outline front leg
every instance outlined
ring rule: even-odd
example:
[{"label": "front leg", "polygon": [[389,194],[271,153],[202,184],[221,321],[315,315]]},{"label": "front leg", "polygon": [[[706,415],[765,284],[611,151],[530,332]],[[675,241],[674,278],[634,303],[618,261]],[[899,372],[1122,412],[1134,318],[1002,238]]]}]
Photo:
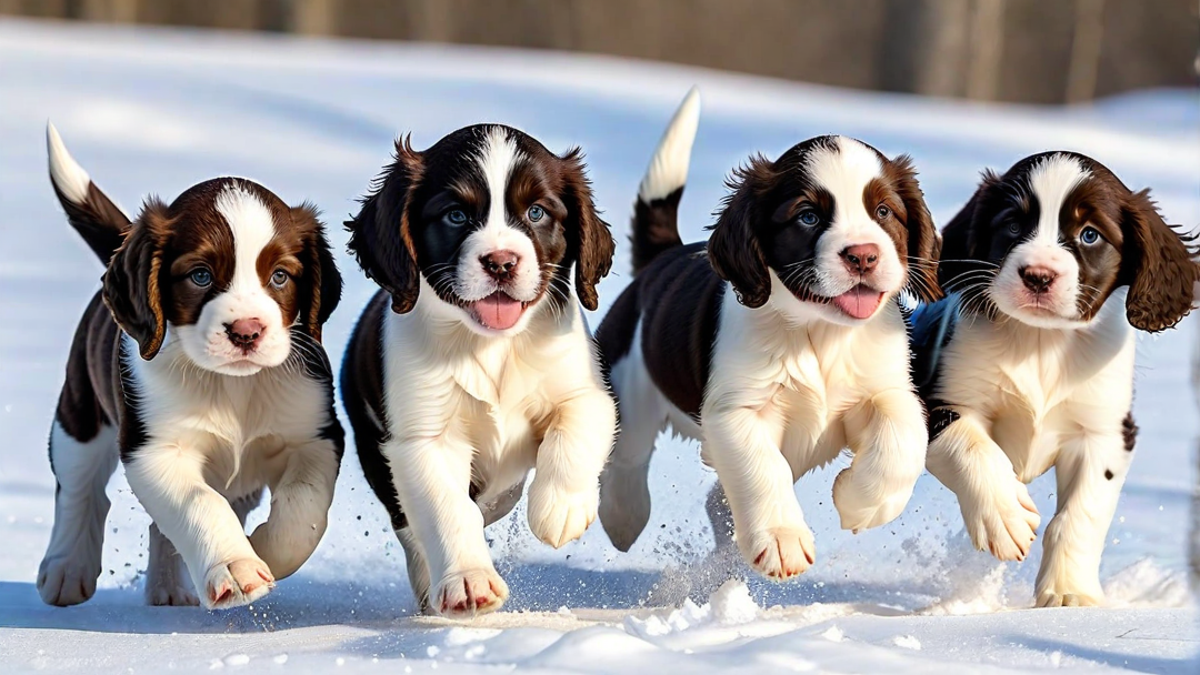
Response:
[{"label": "front leg", "polygon": [[203,476],[204,460],[200,454],[175,444],[153,444],[136,449],[126,465],[127,481],[157,527],[174,545],[185,562],[202,602],[208,609],[222,609],[250,603],[268,593],[274,582],[270,568],[258,557],[245,534],[241,523],[226,498],[208,485]]},{"label": "front leg", "polygon": [[1024,560],[1035,538],[1040,517],[1025,485],[1017,477],[1011,461],[987,433],[983,422],[973,410],[938,408],[930,412],[936,422],[940,419],[953,419],[929,444],[926,460],[928,470],[957,496],[966,529],[976,549],[989,551],[1000,560]]},{"label": "front leg", "polygon": [[528,520],[532,532],[542,541],[556,548],[580,537],[596,517],[599,498],[599,478],[611,451],[616,430],[616,412],[613,400],[606,392],[595,390],[559,403],[538,452],[536,463],[536,473],[529,489]]},{"label": "front leg", "polygon": [[833,486],[833,499],[840,516],[841,527],[856,532],[884,524],[896,518],[903,510],[911,497],[916,482],[924,468],[928,440],[922,405],[913,391],[901,389],[891,389],[872,396],[850,410],[843,421],[847,442],[853,453],[852,465],[840,472]]},{"label": "front leg", "polygon": [[279,460],[285,464],[270,485],[271,502],[269,518],[256,528],[249,539],[255,551],[267,564],[276,579],[283,579],[294,573],[311,555],[322,538],[327,526],[328,512],[332,502],[339,465],[339,453],[331,440],[317,439],[309,443],[286,450]]},{"label": "front leg", "polygon": [[1099,577],[1101,556],[1109,529],[1128,470],[1132,453],[1126,450],[1126,442],[1119,433],[1107,435],[1081,435],[1063,444],[1055,467],[1058,499],[1057,512],[1046,528],[1043,544],[1044,552],[1036,583],[1036,602],[1039,607],[1097,605],[1104,599]]}]

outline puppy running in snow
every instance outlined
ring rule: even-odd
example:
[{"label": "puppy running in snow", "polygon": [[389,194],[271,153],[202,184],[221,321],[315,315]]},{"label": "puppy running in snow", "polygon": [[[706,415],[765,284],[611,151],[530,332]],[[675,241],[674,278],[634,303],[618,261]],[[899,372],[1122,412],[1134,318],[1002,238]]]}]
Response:
[{"label": "puppy running in snow", "polygon": [[508,513],[520,498],[528,470],[536,468],[528,500],[528,525],[538,538],[556,548],[582,535],[596,515],[599,474],[610,453],[616,424],[615,406],[605,383],[580,307],[597,308],[596,284],[609,271],[614,244],[607,225],[598,218],[579,151],[556,156],[527,134],[501,125],[476,125],[453,132],[423,152],[397,142],[395,158],[348,227],[352,234],[350,245],[364,271],[382,287],[360,319],[347,350],[342,372],[343,396],[366,478],[387,509],[405,553],[412,590],[422,608],[455,617],[499,609],[509,591],[493,566],[483,528]]},{"label": "puppy running in snow", "polygon": [[[55,191],[71,223],[107,267],[102,288],[89,305],[76,332],[50,437],[50,459],[57,483],[53,532],[36,584],[47,604],[72,605],[89,599],[95,593],[109,502],[104,489],[120,458],[131,488],[152,518],[145,592],[149,605],[196,605],[199,597],[207,608],[227,608],[252,602],[306,562],[324,533],[345,439],[333,407],[332,373],[320,340],[322,326],[339,301],[341,281],[315,210],[309,206],[289,207],[266,188],[242,178],[217,178],[189,188],[169,206],[151,197],[132,223],[69,155],[52,125],[48,130],[50,173]],[[270,517],[247,539],[243,521],[268,485],[271,491]]]},{"label": "puppy running in snow", "polygon": [[[834,483],[833,497],[844,528],[857,530],[885,524],[901,513],[923,468],[927,438],[924,413],[911,380],[906,327],[896,297],[907,286],[927,301],[940,297],[934,274],[938,239],[908,157],[891,160],[861,142],[841,136],[820,136],[796,145],[773,162],[759,156],[734,174],[729,195],[707,243],[682,244],[675,221],[698,119],[698,93],[691,92],[672,121],[640,186],[633,224],[633,280],[607,314],[596,335],[618,396],[622,430],[602,481],[600,519],[613,544],[627,551],[647,523],[650,507],[647,473],[655,437],[668,423],[676,433],[701,440],[703,460],[715,468],[731,508],[737,545],[745,559],[761,574],[781,580],[804,572],[815,560],[814,542],[793,490],[794,482],[813,468],[829,463],[848,445],[855,457]],[[714,521],[718,542],[728,526]]]},{"label": "puppy running in snow", "polygon": [[1199,275],[1193,236],[1184,238],[1164,223],[1146,191],[1131,192],[1114,174],[1093,159],[1071,152],[1047,152],[1023,159],[1002,176],[987,171],[975,195],[945,229],[940,277],[943,287],[956,294],[917,313],[915,371],[930,412],[931,439],[928,470],[957,495],[966,528],[975,546],[1003,560],[1024,560],[1041,519],[1025,485],[1054,467],[1057,481],[1057,511],[1045,530],[1043,556],[1036,584],[1037,606],[1094,605],[1104,598],[1098,574],[1102,550],[1133,453],[1137,429],[1131,414],[1136,330],[1155,332],[1173,327],[1189,312]]}]

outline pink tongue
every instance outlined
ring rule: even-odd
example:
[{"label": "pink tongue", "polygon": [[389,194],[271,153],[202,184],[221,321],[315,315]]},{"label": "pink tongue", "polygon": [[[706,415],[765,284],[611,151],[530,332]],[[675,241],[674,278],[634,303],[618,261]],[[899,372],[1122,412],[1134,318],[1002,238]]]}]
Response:
[{"label": "pink tongue", "polygon": [[884,294],[860,285],[843,294],[832,299],[833,303],[846,314],[855,319],[865,319],[870,317],[880,305]]},{"label": "pink tongue", "polygon": [[473,309],[481,324],[492,330],[506,330],[515,325],[520,318],[524,309],[521,302],[513,299],[505,293],[499,291],[487,297],[473,303]]}]

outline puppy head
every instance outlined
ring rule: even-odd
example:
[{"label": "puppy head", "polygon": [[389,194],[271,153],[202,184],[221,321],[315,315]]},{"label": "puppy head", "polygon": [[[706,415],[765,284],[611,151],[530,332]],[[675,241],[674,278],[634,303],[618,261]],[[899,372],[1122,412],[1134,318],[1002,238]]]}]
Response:
[{"label": "puppy head", "polygon": [[1104,166],[1083,155],[1065,152],[1047,152],[1023,159],[1002,176],[987,171],[975,195],[946,228],[940,280],[948,290],[962,291],[968,308],[995,316],[1000,313],[1030,325],[1045,328],[1077,328],[1089,325],[1117,287],[1129,286],[1126,303],[1128,321],[1139,330],[1156,331],[1172,327],[1188,313],[1194,300],[1193,287],[1200,279],[1192,237],[1182,237],[1163,222],[1146,190],[1135,194]]},{"label": "puppy head", "polygon": [[615,246],[607,224],[598,218],[579,150],[557,157],[525,133],[500,125],[477,125],[454,132],[423,152],[414,151],[406,140],[397,143],[395,163],[387,167],[356,217],[345,224],[351,233],[350,248],[367,274],[392,295],[394,312],[405,313],[414,307],[424,288],[437,309],[483,335],[517,334],[524,329],[539,306],[563,305],[571,291],[570,268],[574,265],[574,291],[587,309],[597,308],[596,284],[608,271]]},{"label": "puppy head", "polygon": [[104,298],[119,325],[137,342],[143,359],[153,359],[169,335],[178,342],[184,355],[201,368],[228,375],[249,375],[284,362],[291,352],[293,330],[319,342],[322,326],[339,301],[342,282],[315,210],[306,204],[292,209],[264,187],[245,179],[221,178],[201,183],[184,192],[169,206],[154,198],[147,201],[120,249],[114,254],[104,278]]},{"label": "puppy head", "polygon": [[850,326],[871,319],[889,298],[907,286],[926,301],[941,297],[935,274],[939,240],[908,157],[891,160],[859,141],[839,136],[822,136],[794,146],[774,162],[756,156],[728,182],[732,192],[719,215],[708,244],[708,256],[719,276],[730,282],[743,305],[756,308],[770,301],[784,313],[798,317],[815,317]]}]

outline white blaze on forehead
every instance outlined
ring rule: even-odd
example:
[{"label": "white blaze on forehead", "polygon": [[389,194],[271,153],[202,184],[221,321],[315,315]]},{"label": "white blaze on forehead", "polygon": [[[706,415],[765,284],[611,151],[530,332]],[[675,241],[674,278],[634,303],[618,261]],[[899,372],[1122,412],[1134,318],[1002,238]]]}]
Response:
[{"label": "white blaze on forehead", "polygon": [[882,175],[883,167],[877,154],[870,148],[856,140],[837,135],[834,139],[836,148],[818,148],[809,153],[805,165],[815,182],[833,195],[835,204],[834,224],[844,224],[853,222],[852,216],[866,215],[872,224],[863,204],[863,193],[866,186],[871,180]]},{"label": "white blaze on forehead", "polygon": [[1039,209],[1039,221],[1034,240],[1044,245],[1057,246],[1059,242],[1060,228],[1059,219],[1063,205],[1073,190],[1091,175],[1076,158],[1061,154],[1054,154],[1042,160],[1031,169],[1029,176],[1029,183],[1031,191],[1038,201]]},{"label": "white blaze on forehead", "polygon": [[479,158],[479,163],[489,195],[489,210],[485,226],[492,227],[506,224],[505,210],[508,179],[517,157],[517,149],[514,141],[500,128],[494,128],[487,133]]},{"label": "white blaze on forehead", "polygon": [[238,183],[233,183],[218,195],[216,202],[216,210],[225,220],[233,235],[235,258],[235,267],[229,290],[246,291],[263,287],[257,271],[257,262],[260,254],[275,235],[274,222],[270,209],[254,194]]}]

